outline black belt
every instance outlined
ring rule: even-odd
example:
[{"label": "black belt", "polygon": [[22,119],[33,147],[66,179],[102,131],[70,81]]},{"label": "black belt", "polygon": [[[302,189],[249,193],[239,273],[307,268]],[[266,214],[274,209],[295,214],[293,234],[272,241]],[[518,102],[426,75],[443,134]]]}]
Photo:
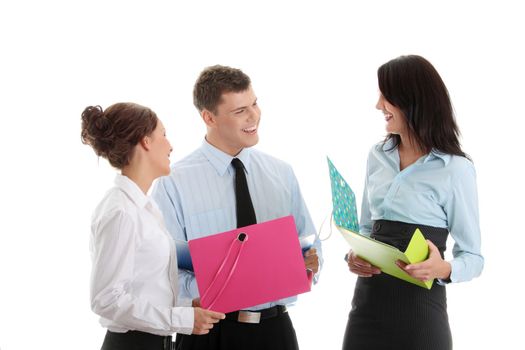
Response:
[{"label": "black belt", "polygon": [[449,233],[447,228],[441,228],[424,225],[385,220],[375,220],[372,227],[371,237],[380,241],[394,246],[400,250],[405,251],[412,236],[416,228],[419,228],[425,238],[433,242],[437,247],[443,258],[446,247],[446,242]]},{"label": "black belt", "polygon": [[118,345],[122,347],[127,347],[131,349],[135,347],[163,350],[172,350],[172,336],[162,336],[135,330],[122,333],[112,332],[108,330],[106,336],[102,349],[103,350],[106,348],[110,350],[113,346]]},{"label": "black belt", "polygon": [[287,312],[286,306],[281,305],[277,305],[270,308],[254,311],[245,310],[232,312],[226,314],[226,320],[232,320],[243,323],[251,323],[258,324],[263,320],[279,316]]}]

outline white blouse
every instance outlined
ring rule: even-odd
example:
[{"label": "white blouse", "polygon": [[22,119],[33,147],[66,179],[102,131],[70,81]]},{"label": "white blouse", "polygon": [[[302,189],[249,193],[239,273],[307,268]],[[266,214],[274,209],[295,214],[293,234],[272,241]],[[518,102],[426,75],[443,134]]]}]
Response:
[{"label": "white blouse", "polygon": [[92,219],[91,251],[92,263],[91,288],[91,306],[93,311],[101,316],[100,323],[113,332],[125,332],[129,330],[137,330],[159,335],[169,335],[174,332],[191,334],[194,322],[194,312],[189,299],[177,306],[178,284],[176,252],[174,242],[165,227],[162,215],[154,201],[142,192],[138,185],[124,175],[117,175],[114,188],[110,189],[96,209]]}]

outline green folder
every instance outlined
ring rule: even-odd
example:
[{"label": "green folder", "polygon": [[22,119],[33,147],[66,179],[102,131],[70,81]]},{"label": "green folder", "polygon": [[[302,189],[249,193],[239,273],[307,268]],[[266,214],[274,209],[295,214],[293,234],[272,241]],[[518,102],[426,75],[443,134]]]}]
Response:
[{"label": "green folder", "polygon": [[419,229],[416,229],[405,252],[403,252],[392,246],[363,235],[347,230],[341,226],[336,226],[357,256],[367,261],[373,265],[381,269],[382,272],[393,276],[427,289],[431,288],[434,280],[422,281],[413,278],[395,264],[398,259],[408,264],[421,262],[427,259],[429,251],[427,242]]},{"label": "green folder", "polygon": [[421,262],[427,259],[429,252],[428,245],[425,238],[419,229],[416,229],[404,253],[394,247],[359,233],[355,195],[350,187],[334,166],[332,162],[328,158],[328,163],[332,190],[333,216],[336,226],[357,256],[367,261],[378,268],[383,272],[406,281],[427,289],[431,288],[434,280],[422,281],[413,278],[395,264],[398,259],[408,264]]}]

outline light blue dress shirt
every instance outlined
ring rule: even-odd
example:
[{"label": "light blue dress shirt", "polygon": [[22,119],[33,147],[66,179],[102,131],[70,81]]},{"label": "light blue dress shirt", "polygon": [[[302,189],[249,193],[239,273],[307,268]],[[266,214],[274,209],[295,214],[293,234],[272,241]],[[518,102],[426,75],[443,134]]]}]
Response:
[{"label": "light blue dress shirt", "polygon": [[[233,157],[223,152],[204,141],[201,147],[174,165],[169,176],[159,179],[152,194],[163,214],[168,230],[175,239],[187,241],[193,239],[231,230],[236,228],[236,207],[234,187],[235,170],[231,164]],[[290,165],[284,162],[251,148],[245,148],[236,156],[244,163],[248,186],[256,214],[257,222],[262,222],[293,214],[299,236],[314,235],[316,231],[301,194],[297,180]],[[181,298],[195,298],[199,296],[194,273],[179,268],[179,294]],[[296,296],[248,308],[252,311],[279,305],[288,305],[296,301]],[[322,261],[320,240],[316,238],[313,247],[317,249],[320,262]],[[271,252],[267,256],[271,260]]]},{"label": "light blue dress shirt", "polygon": [[478,201],[475,169],[472,162],[463,157],[432,152],[422,157],[413,164],[401,171],[398,148],[388,151],[392,146],[392,141],[382,142],[372,148],[368,157],[366,179],[361,213],[360,232],[367,235],[371,233],[373,221],[380,219],[447,228],[454,240],[451,280],[453,282],[467,281],[480,275],[484,262],[480,249],[481,243],[479,221]]}]

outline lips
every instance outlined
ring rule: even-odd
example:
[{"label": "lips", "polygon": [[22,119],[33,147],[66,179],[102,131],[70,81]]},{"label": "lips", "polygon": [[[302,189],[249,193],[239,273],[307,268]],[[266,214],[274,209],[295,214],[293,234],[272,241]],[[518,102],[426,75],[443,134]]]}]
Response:
[{"label": "lips", "polygon": [[251,134],[255,133],[257,130],[257,126],[253,126],[246,128],[242,129],[242,131],[246,133]]},{"label": "lips", "polygon": [[386,122],[390,121],[393,117],[393,115],[391,114],[384,114],[385,116],[385,120]]}]

